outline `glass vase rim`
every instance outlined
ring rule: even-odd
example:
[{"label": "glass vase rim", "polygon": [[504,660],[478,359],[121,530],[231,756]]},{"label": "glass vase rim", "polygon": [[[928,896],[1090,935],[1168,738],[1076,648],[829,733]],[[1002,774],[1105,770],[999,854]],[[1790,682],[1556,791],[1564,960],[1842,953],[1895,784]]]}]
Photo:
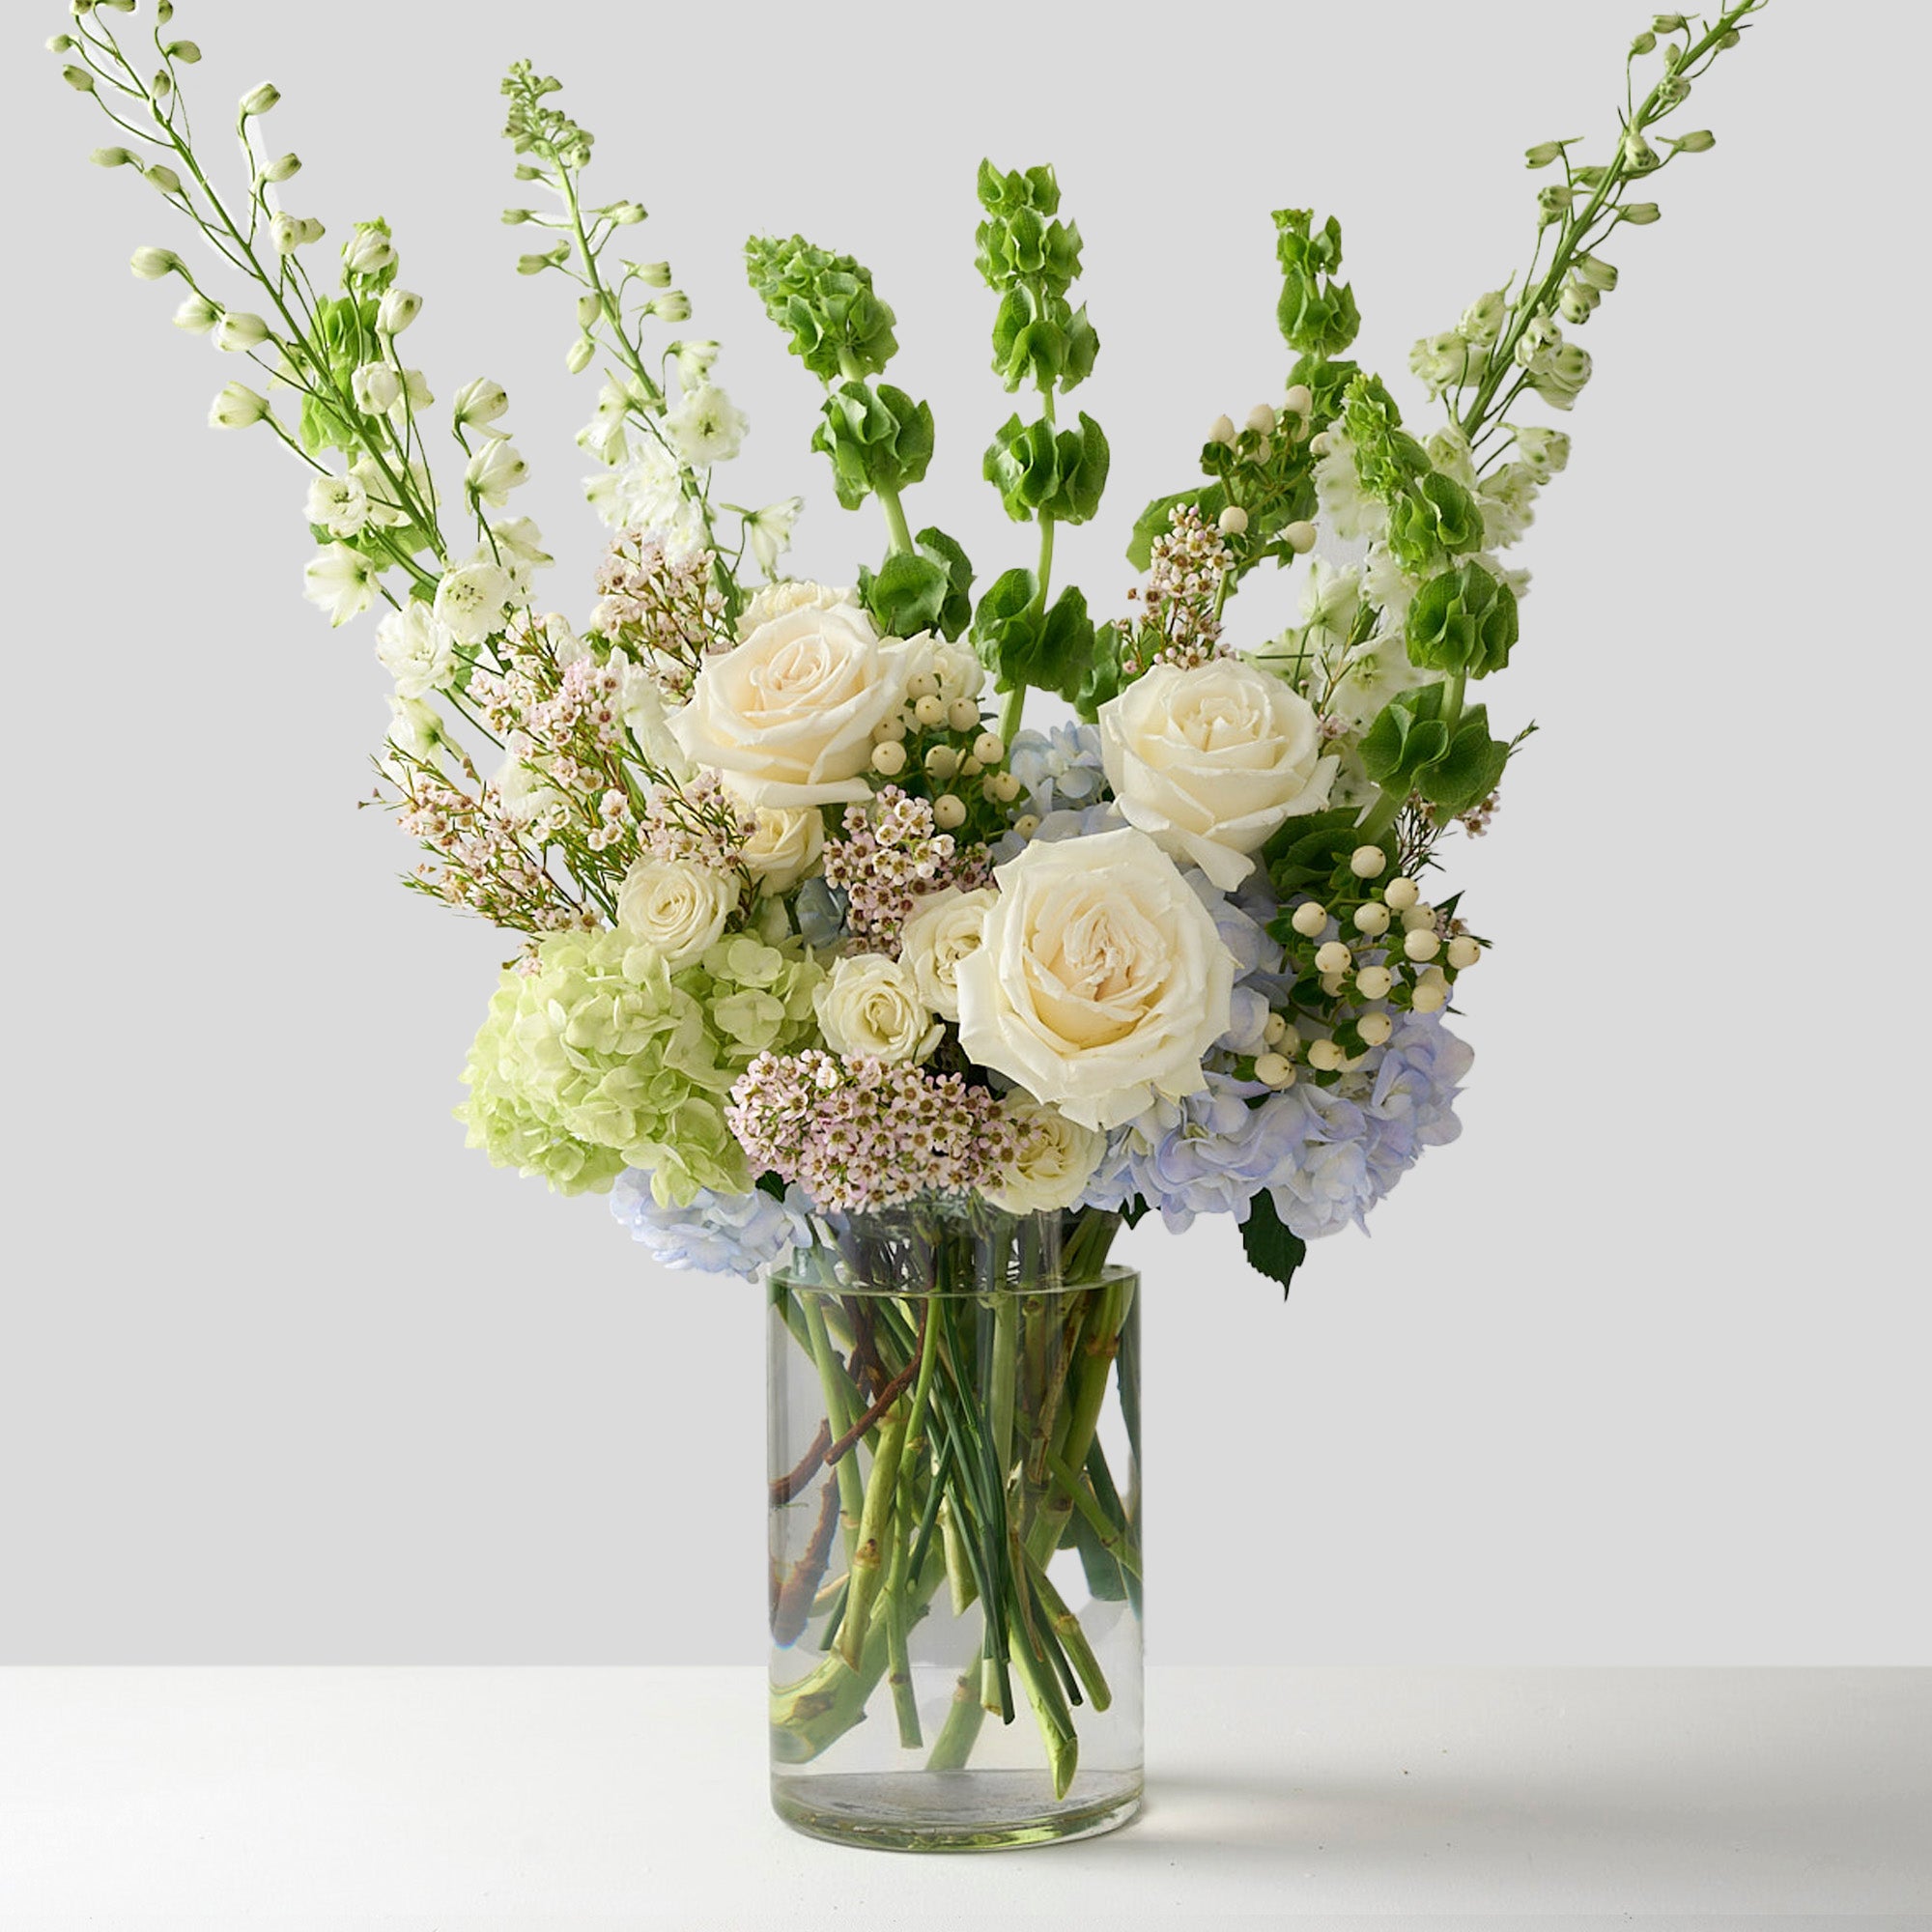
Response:
[{"label": "glass vase rim", "polygon": [[772,1267],[767,1278],[770,1287],[795,1293],[823,1294],[837,1297],[886,1298],[907,1301],[941,1300],[980,1300],[997,1294],[1057,1296],[1129,1284],[1138,1285],[1142,1270],[1125,1263],[1108,1263],[1095,1272],[1076,1279],[1062,1276],[1020,1284],[1008,1283],[921,1287],[884,1282],[851,1282],[806,1278],[784,1263]]}]

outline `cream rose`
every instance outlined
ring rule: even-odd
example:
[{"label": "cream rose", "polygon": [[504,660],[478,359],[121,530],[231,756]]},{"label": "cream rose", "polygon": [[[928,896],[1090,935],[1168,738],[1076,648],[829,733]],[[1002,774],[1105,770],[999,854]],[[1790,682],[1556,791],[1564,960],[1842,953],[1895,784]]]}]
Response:
[{"label": "cream rose", "polygon": [[832,1050],[847,1058],[873,1057],[890,1064],[924,1059],[938,1044],[944,1031],[921,999],[910,973],[901,964],[882,954],[863,954],[838,958],[827,979],[814,990],[813,1003],[821,1031]]},{"label": "cream rose", "polygon": [[1106,1152],[1106,1134],[1073,1121],[1056,1107],[1045,1105],[1017,1091],[1005,1101],[1004,1112],[1019,1130],[1019,1151],[998,1184],[985,1190],[986,1198],[999,1209],[1013,1214],[1051,1212],[1068,1208],[1078,1201]]},{"label": "cream rose", "polygon": [[1157,665],[1098,711],[1104,768],[1121,813],[1173,856],[1196,864],[1219,890],[1233,890],[1252,871],[1253,854],[1288,817],[1315,811],[1326,804],[1339,759],[1322,753],[1319,720],[1311,705],[1283,681],[1253,666],[1228,658],[1188,669]]},{"label": "cream rose", "polygon": [[1205,906],[1148,834],[1129,828],[1027,847],[996,871],[998,897],[987,913],[981,947],[957,964],[960,1042],[972,1060],[1003,1073],[1085,1126],[1107,1129],[1142,1113],[1156,1094],[1179,1098],[1205,1087],[1201,1057],[1229,1025],[1235,963]]},{"label": "cream rose", "polygon": [[954,1022],[960,1017],[956,975],[960,962],[980,947],[986,914],[998,896],[990,887],[968,892],[951,888],[922,899],[902,928],[900,957],[912,974],[921,997],[932,1011]]},{"label": "cream rose", "polygon": [[905,680],[903,642],[880,639],[865,613],[851,607],[799,609],[770,619],[731,652],[707,660],[695,681],[690,699],[670,722],[671,732],[690,759],[722,772],[731,788],[752,805],[778,807],[863,801],[871,795],[864,775],[870,761],[873,727],[903,706]]},{"label": "cream rose", "polygon": [[823,817],[816,807],[754,807],[754,829],[743,849],[744,863],[763,895],[782,894],[799,881],[817,863],[824,844]]},{"label": "cream rose", "polygon": [[841,608],[859,608],[850,589],[828,586],[799,579],[764,584],[749,598],[737,623],[737,636],[747,641],[758,628],[776,618],[802,610],[827,611]]},{"label": "cream rose", "polygon": [[617,925],[629,937],[657,951],[672,971],[693,961],[718,940],[738,899],[739,885],[727,874],[686,861],[643,859],[633,865],[620,885],[617,902]]}]

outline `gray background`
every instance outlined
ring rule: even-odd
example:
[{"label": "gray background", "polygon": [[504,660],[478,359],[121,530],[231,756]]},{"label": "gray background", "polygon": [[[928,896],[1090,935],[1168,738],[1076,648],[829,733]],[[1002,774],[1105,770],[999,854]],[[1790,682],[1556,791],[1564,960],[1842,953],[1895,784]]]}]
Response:
[{"label": "gray background", "polygon": [[[1537,575],[1499,717],[1543,722],[1490,840],[1455,855],[1494,954],[1470,983],[1463,1027],[1479,1051],[1462,1145],[1430,1155],[1361,1236],[1325,1243],[1285,1309],[1218,1225],[1175,1243],[1145,1230],[1152,1654],[1171,1661],[1926,1662],[1923,1162],[1923,316],[1902,197],[1924,31],[1784,0],[1685,110],[1720,144],[1664,175],[1662,224],[1617,242],[1625,283],[1583,335],[1599,370],[1573,420],[1577,454],[1518,554]],[[58,7],[9,7],[3,97],[14,161],[8,302],[10,1248],[0,1317],[0,1655],[11,1660],[751,1660],[764,1599],[760,1307],[745,1286],[654,1272],[593,1202],[558,1204],[466,1152],[447,1114],[501,943],[395,890],[408,848],[382,816],[353,810],[386,718],[366,625],[334,635],[299,599],[302,477],[268,440],[205,431],[207,399],[239,368],[166,327],[175,295],[128,280],[132,245],[179,240],[149,189],[83,163],[103,132],[35,46]],[[286,91],[270,130],[310,163],[287,199],[332,226],[385,212],[428,307],[407,345],[443,400],[474,374],[504,381],[556,569],[547,595],[581,617],[599,535],[575,495],[594,379],[566,379],[567,290],[518,279],[496,77],[527,50],[600,136],[598,181],[652,208],[635,253],[669,255],[755,431],[729,495],[810,495],[795,567],[844,580],[881,532],[838,511],[808,440],[815,394],[744,289],[735,250],[749,229],[804,230],[870,263],[901,320],[896,379],[935,404],[941,455],[909,507],[964,538],[985,578],[1027,554],[978,474],[979,450],[1010,405],[984,368],[991,301],[971,267],[973,164],[1054,159],[1088,243],[1085,290],[1105,347],[1083,402],[1114,441],[1109,515],[1062,548],[1097,608],[1120,608],[1124,528],[1147,497],[1183,485],[1205,422],[1281,388],[1269,209],[1306,202],[1343,216],[1368,360],[1408,396],[1406,348],[1520,263],[1531,234],[1530,140],[1609,128],[1635,6],[1507,0],[1431,6],[636,9],[186,0],[206,128],[265,74]],[[1248,641],[1291,614],[1283,584],[1236,607]]]}]

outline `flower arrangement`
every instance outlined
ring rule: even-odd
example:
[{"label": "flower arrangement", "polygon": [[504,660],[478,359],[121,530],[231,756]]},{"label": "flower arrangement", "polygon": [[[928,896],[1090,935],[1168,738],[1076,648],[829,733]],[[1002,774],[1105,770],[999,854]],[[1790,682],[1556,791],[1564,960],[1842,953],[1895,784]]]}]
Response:
[{"label": "flower arrangement", "polygon": [[[1286,1290],[1313,1241],[1358,1224],[1429,1147],[1451,1141],[1470,1051],[1444,1021],[1489,945],[1441,878],[1455,838],[1485,834],[1528,729],[1496,725],[1476,688],[1510,665],[1528,580],[1509,559],[1571,445],[1534,408],[1568,416],[1592,374],[1577,334],[1618,281],[1611,238],[1659,219],[1654,179],[1713,138],[1665,127],[1763,1],[1740,0],[1707,21],[1665,13],[1633,42],[1617,138],[1593,160],[1569,139],[1528,150],[1543,177],[1529,261],[1410,355],[1435,419],[1411,423],[1383,381],[1347,357],[1359,327],[1336,219],[1291,208],[1273,214],[1289,367],[1279,395],[1209,427],[1193,478],[1139,513],[1126,553],[1144,580],[1107,615],[1055,575],[1055,531],[1098,516],[1110,467],[1106,433],[1070,401],[1101,349],[1077,289],[1083,246],[1051,167],[979,169],[978,268],[990,292],[992,370],[1017,403],[980,461],[1008,523],[1033,526],[1032,557],[986,579],[955,537],[911,512],[936,445],[930,408],[889,381],[896,318],[867,266],[799,236],[746,243],[750,284],[823,399],[813,441],[844,510],[875,506],[886,548],[838,588],[781,573],[802,497],[741,508],[723,481],[748,429],[668,264],[620,252],[645,211],[589,190],[593,141],[526,62],[503,81],[516,178],[541,199],[503,217],[535,238],[518,271],[566,285],[576,320],[566,362],[601,385],[580,444],[610,544],[578,622],[545,609],[543,536],[513,505],[528,474],[495,381],[467,381],[440,407],[407,342],[420,309],[384,219],[353,224],[326,286],[323,222],[290,205],[300,164],[265,139],[277,90],[265,83],[239,103],[242,190],[217,188],[181,85],[200,54],[158,0],[138,48],[114,24],[137,0],[72,0],[62,72],[114,126],[98,164],[133,169],[194,232],[224,281],[166,246],[138,249],[133,273],[180,289],[175,325],[237,359],[210,420],[272,436],[307,472],[308,597],[337,627],[375,612],[374,650],[394,683],[379,794],[422,852],[409,887],[502,927],[514,944],[464,1070],[470,1145],[563,1193],[607,1192],[619,1220],[667,1265],[757,1277],[797,1252],[929,1287],[958,1214],[1050,1240],[1068,1278],[1097,1284],[1122,1223],[1231,1215],[1253,1265]],[[819,1647],[857,1680],[889,1666],[960,1535],[986,1615],[986,1706],[1012,1716],[1009,1664],[1021,1668],[1062,1791],[1074,1764],[1067,1693],[1100,1699],[1042,1565],[1080,1524],[1133,1576],[1134,1502],[1073,1444],[1028,1459],[1029,1525],[1004,1549],[996,1497],[955,1484],[984,1390],[908,1320],[823,1334],[786,1302],[800,1349],[827,1372],[828,1427],[843,1416],[871,1452],[828,1481],[855,1539]],[[774,1707],[795,1756],[820,1748],[864,1704],[844,1690]],[[1107,1285],[1068,1330],[1110,1358],[1126,1310]],[[881,1521],[901,1539],[876,1581],[864,1557]],[[1039,1396],[1059,1429],[1081,1408],[1058,1384]],[[924,1430],[965,1432],[944,1475]],[[810,1577],[786,1601],[820,1599],[831,1531]],[[429,446],[439,414],[454,435],[451,464]]]}]

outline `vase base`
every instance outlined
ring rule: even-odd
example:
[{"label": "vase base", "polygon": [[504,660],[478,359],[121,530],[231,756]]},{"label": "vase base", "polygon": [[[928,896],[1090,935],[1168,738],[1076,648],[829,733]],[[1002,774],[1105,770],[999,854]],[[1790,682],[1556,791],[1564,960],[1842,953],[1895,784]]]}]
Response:
[{"label": "vase base", "polygon": [[1129,1822],[1140,1808],[1143,1786],[1139,1773],[1077,1775],[1065,1799],[1041,1801],[1039,1773],[970,1770],[952,1773],[917,1772],[908,1776],[856,1774],[773,1776],[773,1807],[787,1825],[808,1835],[837,1843],[892,1851],[993,1851],[1086,1838],[1111,1832]]}]

